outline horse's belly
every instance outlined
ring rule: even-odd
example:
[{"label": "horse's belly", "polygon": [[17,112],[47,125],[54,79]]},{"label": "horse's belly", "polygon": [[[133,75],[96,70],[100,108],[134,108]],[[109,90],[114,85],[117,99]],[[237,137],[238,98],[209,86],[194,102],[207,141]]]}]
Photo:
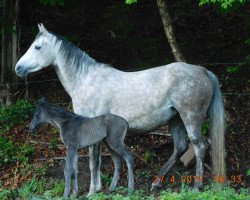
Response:
[{"label": "horse's belly", "polygon": [[163,109],[156,110],[149,113],[143,115],[139,118],[134,119],[132,118],[130,119],[129,117],[127,120],[129,124],[129,132],[143,133],[152,131],[156,129],[160,126],[167,122],[169,120],[175,115],[177,114],[177,111],[173,108],[172,107],[168,108],[163,110]]}]

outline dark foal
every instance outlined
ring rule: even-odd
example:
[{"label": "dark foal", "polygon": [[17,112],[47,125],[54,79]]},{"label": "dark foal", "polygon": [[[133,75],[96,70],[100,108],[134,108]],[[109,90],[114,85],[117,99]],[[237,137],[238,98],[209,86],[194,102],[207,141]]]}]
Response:
[{"label": "dark foal", "polygon": [[77,149],[84,148],[99,142],[104,141],[107,145],[114,163],[115,169],[111,184],[109,189],[112,191],[116,188],[120,175],[121,165],[121,158],[125,159],[128,169],[128,186],[130,190],[134,190],[133,158],[132,154],[125,146],[124,139],[128,129],[128,124],[126,120],[121,117],[111,114],[106,114],[93,118],[89,118],[77,115],[62,108],[48,103],[43,99],[41,103],[37,105],[30,127],[30,132],[34,132],[39,126],[48,123],[60,130],[60,137],[67,149],[66,158],[66,163],[64,171],[65,179],[65,184],[64,197],[69,197],[70,195],[71,178],[73,177],[73,191],[74,195],[78,196],[78,184],[77,180],[78,168],[78,158]]}]

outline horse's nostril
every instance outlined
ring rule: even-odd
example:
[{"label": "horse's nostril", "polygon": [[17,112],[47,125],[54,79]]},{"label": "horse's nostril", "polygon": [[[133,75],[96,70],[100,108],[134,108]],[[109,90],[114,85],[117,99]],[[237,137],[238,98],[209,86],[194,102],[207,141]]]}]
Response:
[{"label": "horse's nostril", "polygon": [[17,66],[16,71],[19,71],[21,68],[21,66]]}]

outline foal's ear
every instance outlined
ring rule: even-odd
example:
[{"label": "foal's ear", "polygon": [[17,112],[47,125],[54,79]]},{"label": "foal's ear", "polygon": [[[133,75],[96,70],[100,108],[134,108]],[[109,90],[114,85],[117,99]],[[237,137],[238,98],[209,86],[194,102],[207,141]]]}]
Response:
[{"label": "foal's ear", "polygon": [[45,97],[42,97],[40,101],[40,105],[47,103],[46,102],[46,101]]},{"label": "foal's ear", "polygon": [[46,103],[46,101],[45,97],[42,97],[41,99],[41,103]]},{"label": "foal's ear", "polygon": [[44,34],[48,33],[48,32],[42,23],[40,25],[38,22],[38,26],[39,32],[40,32]]}]

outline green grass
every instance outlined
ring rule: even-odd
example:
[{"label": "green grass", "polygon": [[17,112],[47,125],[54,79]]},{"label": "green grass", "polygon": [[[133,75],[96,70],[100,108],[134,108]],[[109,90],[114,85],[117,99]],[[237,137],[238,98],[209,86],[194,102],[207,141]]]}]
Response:
[{"label": "green grass", "polygon": [[238,193],[236,193],[234,189],[228,186],[226,186],[222,189],[221,185],[215,184],[209,185],[211,186],[206,187],[204,191],[202,192],[197,191],[199,190],[192,190],[184,185],[182,187],[181,191],[177,193],[178,192],[172,192],[170,189],[165,191],[161,192],[160,199],[163,200],[187,200],[185,199],[192,200],[226,200],[224,199],[233,200],[246,200],[250,197],[248,193],[247,189],[243,189]]},{"label": "green grass", "polygon": [[60,180],[48,179],[48,180],[44,178],[39,178],[33,177],[32,179],[21,186],[20,188],[11,190],[4,189],[0,187],[0,200],[17,199],[28,199],[32,200],[53,199],[61,199],[64,189],[64,181]]},{"label": "green grass", "polygon": [[[232,200],[246,200],[250,199],[247,189],[241,189],[238,193],[232,188],[226,185],[223,190],[219,185],[214,184],[206,187],[204,191],[200,192],[196,190],[192,190],[186,185],[182,184],[180,192],[175,192],[170,189],[162,190],[159,195],[152,193],[148,194],[142,190],[136,190],[132,193],[129,192],[127,188],[118,187],[115,192],[109,193],[105,191],[105,192],[96,193],[90,196],[88,199],[93,200],[152,200],[156,199],[165,200],[225,200],[223,199]],[[20,188],[12,190],[3,189],[0,184],[0,199],[3,200],[14,199],[37,200],[62,199],[64,188],[64,180],[59,180],[40,178],[33,177],[32,179],[21,186]],[[85,195],[79,197],[79,199],[87,199]],[[74,200],[74,197],[69,198]]]}]

